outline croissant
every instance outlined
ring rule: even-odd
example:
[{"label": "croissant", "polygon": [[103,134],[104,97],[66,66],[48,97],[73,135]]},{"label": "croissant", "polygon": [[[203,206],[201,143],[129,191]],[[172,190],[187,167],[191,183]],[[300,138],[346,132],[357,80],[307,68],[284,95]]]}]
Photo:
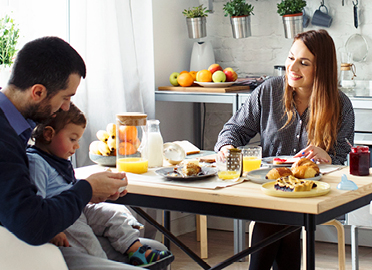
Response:
[{"label": "croissant", "polygon": [[311,178],[319,175],[320,171],[318,165],[313,162],[310,160],[306,158],[302,158],[296,162],[292,165],[291,170],[293,174],[296,178],[300,178],[302,179],[307,178]]},{"label": "croissant", "polygon": [[289,168],[285,167],[277,167],[279,168],[274,168],[269,171],[266,175],[266,179],[270,179],[275,180],[281,177],[290,176],[288,175],[293,175],[292,171]]}]

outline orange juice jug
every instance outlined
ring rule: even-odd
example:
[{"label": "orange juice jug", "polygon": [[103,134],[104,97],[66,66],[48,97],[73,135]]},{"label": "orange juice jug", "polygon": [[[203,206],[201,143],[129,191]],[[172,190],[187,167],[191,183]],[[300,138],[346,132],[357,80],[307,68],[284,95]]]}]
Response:
[{"label": "orange juice jug", "polygon": [[117,142],[117,167],[118,171],[122,171],[140,174],[148,171],[147,146],[146,148],[147,140],[146,119],[148,115],[139,113],[128,112],[128,113],[116,114]]}]

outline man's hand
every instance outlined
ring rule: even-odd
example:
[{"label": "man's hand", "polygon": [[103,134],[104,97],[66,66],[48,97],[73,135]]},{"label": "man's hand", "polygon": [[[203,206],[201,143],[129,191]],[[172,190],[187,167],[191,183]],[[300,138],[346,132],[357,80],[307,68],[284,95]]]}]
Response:
[{"label": "man's hand", "polygon": [[60,246],[69,247],[69,243],[66,236],[66,235],[62,232],[58,234],[49,241],[51,243],[57,246]]},{"label": "man's hand", "polygon": [[108,200],[106,199],[115,200],[119,198],[123,196],[128,192],[125,190],[120,193],[118,191],[120,187],[123,187],[128,185],[126,174],[123,172],[118,173],[114,173],[109,171],[102,172],[93,174],[86,178],[86,179],[90,184],[92,188],[93,193],[92,197],[91,202],[96,203],[102,202]]}]

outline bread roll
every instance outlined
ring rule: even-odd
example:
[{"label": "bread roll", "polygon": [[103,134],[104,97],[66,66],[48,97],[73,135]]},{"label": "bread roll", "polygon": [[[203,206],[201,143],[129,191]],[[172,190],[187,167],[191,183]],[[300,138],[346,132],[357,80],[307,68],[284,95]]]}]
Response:
[{"label": "bread roll", "polygon": [[320,171],[318,165],[313,162],[310,160],[306,158],[302,158],[296,162],[292,165],[291,170],[293,174],[296,178],[304,179],[305,178],[311,178],[319,175]]},{"label": "bread roll", "polygon": [[266,179],[270,179],[275,180],[281,177],[290,176],[288,175],[293,175],[292,171],[289,168],[285,167],[277,167],[279,168],[274,168],[269,171],[266,175]]}]

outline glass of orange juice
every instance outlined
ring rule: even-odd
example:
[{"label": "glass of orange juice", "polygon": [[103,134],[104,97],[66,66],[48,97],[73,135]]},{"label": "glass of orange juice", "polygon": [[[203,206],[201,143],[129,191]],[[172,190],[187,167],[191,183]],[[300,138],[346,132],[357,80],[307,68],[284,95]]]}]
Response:
[{"label": "glass of orange juice", "polygon": [[223,180],[237,180],[239,179],[241,175],[242,165],[242,159],[241,150],[236,148],[233,148],[228,150],[226,157],[223,157],[218,155],[216,161],[216,163],[218,171],[218,177]]},{"label": "glass of orange juice", "polygon": [[248,172],[254,170],[259,169],[261,165],[262,155],[262,147],[260,146],[244,146],[238,148],[241,149],[243,158],[243,172],[247,173]]}]

